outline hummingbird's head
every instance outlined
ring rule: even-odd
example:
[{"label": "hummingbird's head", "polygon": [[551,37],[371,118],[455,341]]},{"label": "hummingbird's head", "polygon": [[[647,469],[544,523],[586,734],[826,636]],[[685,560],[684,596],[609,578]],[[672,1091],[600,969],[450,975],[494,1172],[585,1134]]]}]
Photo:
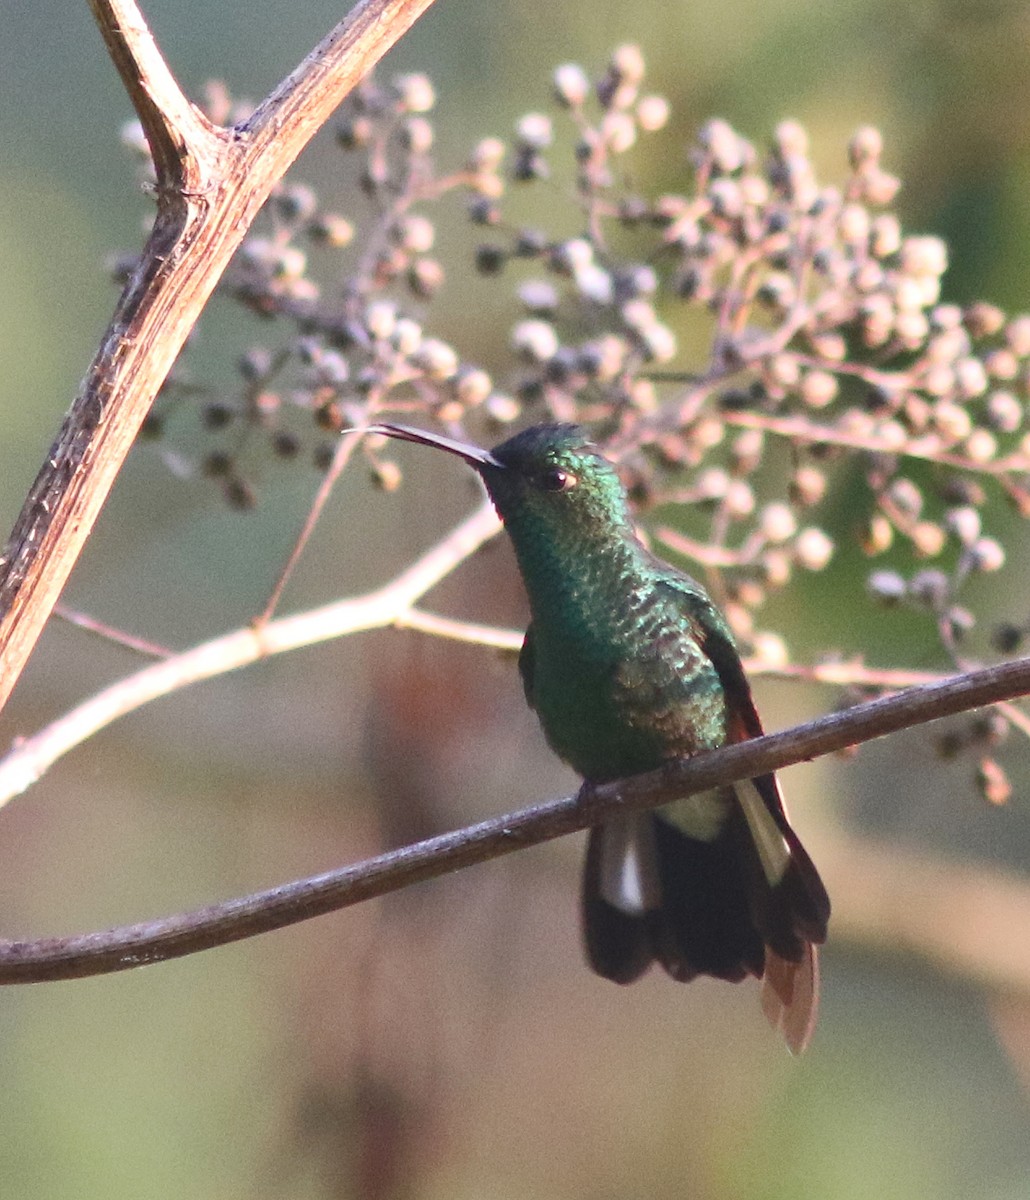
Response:
[{"label": "hummingbird's head", "polygon": [[603,456],[581,427],[571,424],[544,424],[527,428],[493,449],[491,455],[501,466],[483,465],[480,472],[502,519],[507,523],[523,515],[537,524],[582,528],[593,523],[620,530],[629,523],[625,491],[613,464]]},{"label": "hummingbird's head", "polygon": [[559,537],[576,529],[580,536],[591,529],[622,533],[631,527],[624,489],[613,464],[592,444],[583,429],[573,424],[538,424],[518,433],[490,451],[408,427],[384,424],[370,427],[368,431],[439,448],[462,458],[480,474],[499,514],[512,535],[519,529]]}]

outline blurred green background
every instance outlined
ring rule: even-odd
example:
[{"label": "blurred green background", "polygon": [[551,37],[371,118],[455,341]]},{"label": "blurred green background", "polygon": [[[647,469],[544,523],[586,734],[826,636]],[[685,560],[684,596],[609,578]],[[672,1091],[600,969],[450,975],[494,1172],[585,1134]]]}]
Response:
[{"label": "blurred green background", "polygon": [[[840,918],[825,957],[823,1020],[808,1056],[791,1062],[758,1013],[757,989],[703,982],[683,990],[656,976],[624,991],[593,978],[581,964],[575,924],[580,839],[570,839],[287,931],[164,966],[98,980],[8,989],[0,997],[0,1195],[11,1200],[271,1197],[596,1198],[1021,1198],[1030,1194],[1030,996],[1016,989],[984,990],[904,946],[890,911],[872,934],[858,915],[890,892],[891,859],[880,873],[845,871],[856,836],[869,833],[940,868],[920,903],[968,940],[1007,948],[1026,978],[1030,929],[948,902],[950,860],[1008,871],[1030,888],[1026,746],[1009,752],[1016,793],[1005,811],[978,802],[965,767],[941,767],[926,733],[784,773],[797,824],[823,869]],[[45,936],[140,920],[287,880],[573,787],[525,710],[512,663],[474,649],[383,632],[304,652],[193,689],[132,716],[73,753],[0,815],[0,926],[5,936]],[[947,298],[1026,307],[1030,261],[1030,6],[1017,2],[732,0],[523,3],[441,0],[383,68],[427,71],[437,83],[440,158],[457,162],[478,135],[508,133],[520,113],[545,104],[551,68],[572,59],[597,72],[616,43],[640,42],[653,86],[671,99],[678,146],[709,116],[722,115],[759,143],[787,115],[806,124],[823,177],[843,175],[843,143],[861,122],[882,127],[907,229],[943,234],[952,246]],[[10,5],[0,43],[0,524],[8,529],[106,325],[115,297],[102,266],[108,253],[138,245],[145,204],[117,131],[130,112],[83,2]],[[268,468],[255,512],[230,513],[212,486],[175,478],[144,448],[131,458],[67,591],[68,603],[167,645],[183,647],[239,625],[262,606],[317,481],[312,472]],[[344,11],[325,0],[150,0],[145,11],[178,77],[191,92],[218,76],[239,96],[262,97]],[[344,482],[286,600],[292,609],[375,584],[468,510],[475,492],[455,470],[442,469],[387,497],[356,476]],[[136,665],[129,653],[54,623],[0,722],[4,746]],[[477,619],[519,623],[522,604],[506,548],[497,545],[440,590],[433,605]],[[891,659],[855,577],[819,578],[818,609],[861,631],[874,663]],[[444,292],[435,324],[486,362],[499,336],[495,314],[465,309],[460,284]],[[245,321],[218,310],[200,332],[193,366],[217,376],[252,336]],[[827,708],[830,694],[763,683],[758,703],[774,729]],[[1026,556],[1015,541],[997,587],[999,612],[1025,602]],[[341,173],[323,142],[299,167],[327,190]],[[795,593],[793,637],[816,613]],[[676,187],[683,157],[649,166]],[[909,664],[933,655],[928,643],[903,647]]]}]

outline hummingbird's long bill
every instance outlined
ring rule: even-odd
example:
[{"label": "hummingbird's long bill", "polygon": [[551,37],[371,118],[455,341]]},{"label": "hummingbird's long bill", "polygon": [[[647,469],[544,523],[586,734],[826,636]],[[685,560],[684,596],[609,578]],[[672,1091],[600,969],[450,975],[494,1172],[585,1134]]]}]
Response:
[{"label": "hummingbird's long bill", "polygon": [[401,425],[385,423],[367,426],[362,432],[376,434],[437,448],[458,456],[474,467],[485,466],[504,470],[504,465],[488,451],[469,443],[463,443],[445,436]]}]

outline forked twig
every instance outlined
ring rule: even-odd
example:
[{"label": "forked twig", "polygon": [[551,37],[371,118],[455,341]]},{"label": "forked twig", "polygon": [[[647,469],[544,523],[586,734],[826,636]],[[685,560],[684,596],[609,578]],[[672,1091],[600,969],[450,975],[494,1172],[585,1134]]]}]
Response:
[{"label": "forked twig", "polygon": [[152,151],[157,179],[157,215],[148,243],[121,296],[109,328],[68,415],[32,487],[0,561],[0,708],[6,702],[85,542],[156,393],[227,264],[272,189],[310,139],[351,89],[429,6],[433,0],[362,0],[241,125],[230,129],[214,126],[184,96],[163,60],[134,0],[89,0],[100,30],[139,116]]}]

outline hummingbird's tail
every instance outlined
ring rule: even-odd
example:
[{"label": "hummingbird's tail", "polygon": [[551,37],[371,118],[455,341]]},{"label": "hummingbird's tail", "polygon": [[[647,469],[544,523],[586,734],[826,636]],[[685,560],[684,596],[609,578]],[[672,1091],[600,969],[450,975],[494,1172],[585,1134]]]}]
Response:
[{"label": "hummingbird's tail", "polygon": [[774,776],[769,775],[650,812],[619,815],[590,831],[584,877],[583,916],[587,957],[596,973],[620,983],[633,982],[656,960],[676,980],[687,982],[702,974],[737,982],[751,975],[764,979],[763,1010],[795,1054],[804,1049],[815,1026],[818,1002],[818,945],[825,940],[830,903],[818,872],[787,821]]}]

